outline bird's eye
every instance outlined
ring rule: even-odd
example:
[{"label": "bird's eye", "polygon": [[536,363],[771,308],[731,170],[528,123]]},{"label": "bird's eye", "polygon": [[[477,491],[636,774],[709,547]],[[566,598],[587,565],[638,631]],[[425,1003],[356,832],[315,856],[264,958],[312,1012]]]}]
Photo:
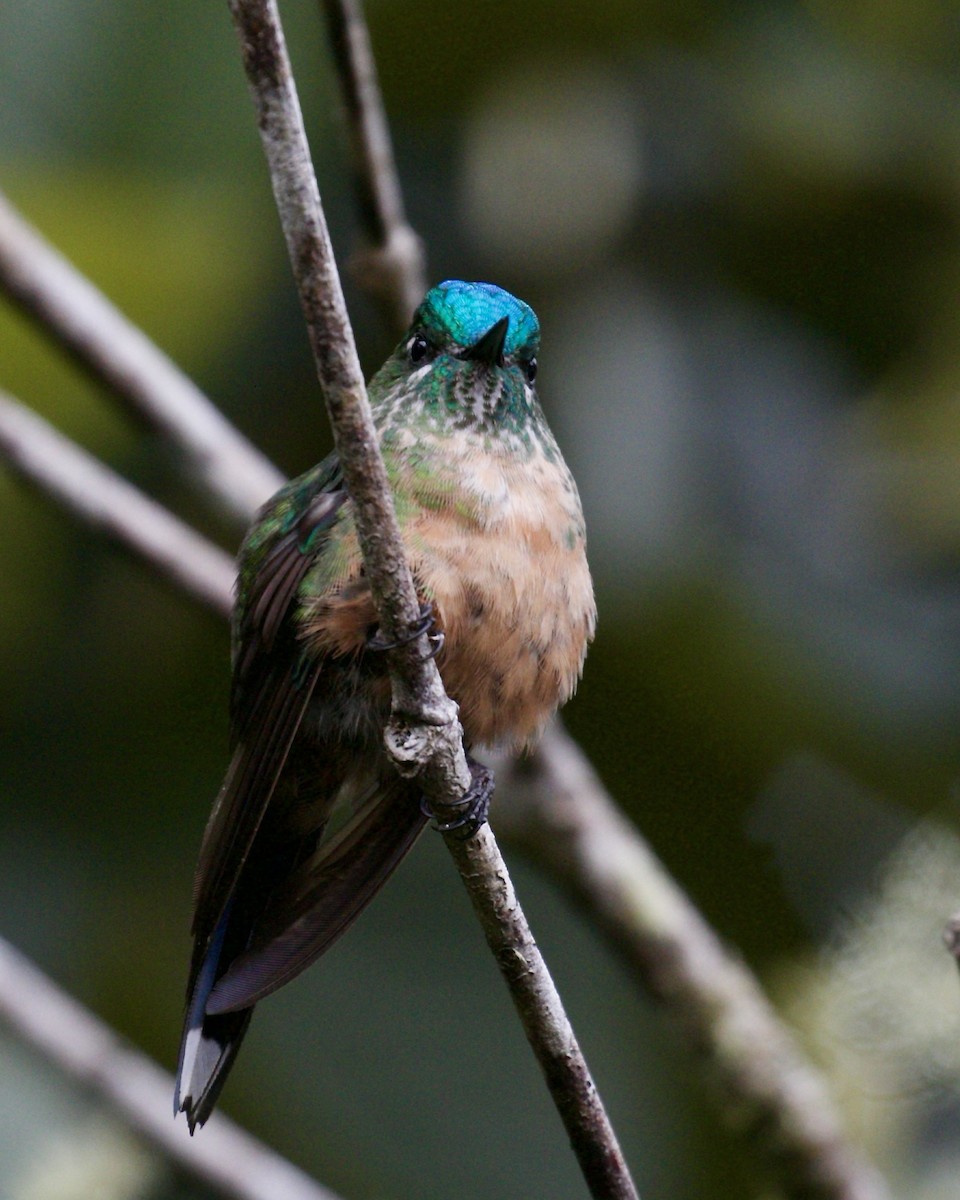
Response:
[{"label": "bird's eye", "polygon": [[407,347],[409,359],[412,364],[416,365],[422,362],[427,356],[429,349],[429,342],[421,335],[417,334],[412,337]]},{"label": "bird's eye", "polygon": [[524,369],[528,382],[533,383],[536,378],[538,370],[538,366],[537,359],[534,357],[524,364]]}]

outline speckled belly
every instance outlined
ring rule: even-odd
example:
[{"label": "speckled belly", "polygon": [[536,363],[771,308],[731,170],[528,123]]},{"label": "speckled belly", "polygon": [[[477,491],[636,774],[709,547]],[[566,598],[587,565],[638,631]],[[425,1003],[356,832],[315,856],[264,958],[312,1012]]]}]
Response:
[{"label": "speckled belly", "polygon": [[[401,531],[420,598],[432,602],[446,640],[437,660],[448,693],[457,701],[467,741],[473,745],[525,746],[534,740],[549,717],[574,691],[595,624],[595,605],[585,551],[582,517],[574,483],[562,462],[513,463],[452,455],[446,464],[456,478],[455,502],[409,513]],[[359,655],[377,618],[362,574],[351,528],[348,556],[356,565],[337,590],[319,598],[303,618],[303,633],[317,654]]]},{"label": "speckled belly", "polygon": [[445,646],[437,661],[447,690],[460,706],[460,718],[469,743],[523,746],[534,740],[551,714],[572,694],[578,680],[595,620],[593,592],[581,537],[564,541],[542,526],[511,530],[509,538],[467,533],[450,522],[442,531],[435,522],[424,540],[430,551],[413,551],[413,569],[423,592],[434,602],[445,633]]}]

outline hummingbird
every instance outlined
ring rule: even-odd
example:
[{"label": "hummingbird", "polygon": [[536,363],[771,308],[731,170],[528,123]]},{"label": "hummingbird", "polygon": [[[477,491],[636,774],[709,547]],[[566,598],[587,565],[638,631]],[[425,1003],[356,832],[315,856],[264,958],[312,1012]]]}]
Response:
[{"label": "hummingbird", "polygon": [[[257,1004],[309,966],[352,924],[412,847],[430,819],[414,782],[400,778],[388,759],[382,738],[390,713],[391,690],[382,635],[362,563],[353,510],[336,453],[285,486],[263,507],[241,545],[232,629],[231,760],[203,837],[194,885],[193,948],[176,1085],[175,1112],[185,1112],[191,1134],[212,1112]],[[580,497],[536,397],[539,321],[530,306],[494,284],[447,280],[428,291],[402,341],[369,383],[369,396],[405,550],[446,691],[456,701],[474,783],[467,836],[484,821],[493,778],[471,755],[483,746],[531,747],[548,719],[575,689],[597,621]]]}]

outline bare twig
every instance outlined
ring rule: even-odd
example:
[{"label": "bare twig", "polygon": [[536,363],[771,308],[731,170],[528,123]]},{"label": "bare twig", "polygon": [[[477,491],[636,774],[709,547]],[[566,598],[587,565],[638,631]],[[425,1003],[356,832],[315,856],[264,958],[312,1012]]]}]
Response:
[{"label": "bare twig", "polygon": [[562,1118],[591,1196],[626,1200],[637,1197],[637,1191],[559,995],[514,892],[512,881],[490,827],[486,825],[469,841],[458,840],[455,834],[445,838],[468,892],[490,948],[507,983],[527,1037],[538,1060],[556,1106]]},{"label": "bare twig", "polygon": [[135,1130],[182,1168],[233,1200],[337,1200],[336,1196],[220,1114],[213,1116],[202,1138],[190,1138],[185,1127],[171,1119],[170,1106],[173,1084],[171,1077],[140,1052],[136,1051],[50,980],[7,943],[0,938],[0,1021],[67,1075],[100,1097]]},{"label": "bare twig", "polygon": [[[360,543],[381,626],[390,641],[417,621],[418,605],[403,548],[320,201],[275,0],[230,0],[283,228],[348,489],[354,503]],[[468,844],[447,839],[538,1057],[593,1196],[627,1200],[637,1195],[621,1152],[553,984],[522,915],[492,833],[488,827]],[[461,802],[469,781],[455,707],[445,694],[423,634],[416,644],[394,652],[391,672],[394,688],[393,717],[387,743],[399,769],[418,779],[441,819]]]},{"label": "bare twig", "polygon": [[100,292],[38,234],[0,194],[0,285],[45,332],[52,335],[101,381],[107,384],[128,407],[178,446],[217,505],[249,520],[258,507],[283,483],[283,475],[222,416],[195,384]]},{"label": "bare twig", "polygon": [[0,390],[0,455],[13,469],[78,516],[151,563],[165,576],[219,615],[230,615],[235,568],[231,557],[211,543],[22,405]]},{"label": "bare twig", "polygon": [[389,131],[383,107],[374,58],[360,0],[322,0],[330,41],[348,118],[359,212],[367,245],[352,257],[350,265],[361,285],[380,303],[390,327],[399,335],[408,325],[414,310],[426,291],[424,244],[407,222]]},{"label": "bare twig", "polygon": [[706,1056],[718,1083],[723,1110],[735,1114],[737,1127],[750,1133],[787,1196],[800,1200],[887,1200],[889,1193],[880,1175],[852,1149],[822,1079],[809,1065],[745,966],[727,951],[627,819],[617,809],[584,755],[558,724],[554,724],[533,758],[498,768],[501,791],[510,796],[497,815],[510,836],[588,910],[642,982],[679,1022],[696,1048]]}]

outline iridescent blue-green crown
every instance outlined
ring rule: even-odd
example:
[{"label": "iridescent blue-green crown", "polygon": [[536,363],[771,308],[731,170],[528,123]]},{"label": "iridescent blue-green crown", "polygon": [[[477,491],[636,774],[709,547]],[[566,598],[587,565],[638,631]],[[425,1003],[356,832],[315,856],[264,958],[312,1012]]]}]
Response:
[{"label": "iridescent blue-green crown", "polygon": [[539,346],[539,321],[530,306],[496,285],[482,282],[472,283],[459,280],[446,280],[429,291],[418,309],[416,321],[465,347],[473,345],[494,325],[504,317],[510,318],[504,349],[506,355],[521,354],[524,358],[535,355]]}]

